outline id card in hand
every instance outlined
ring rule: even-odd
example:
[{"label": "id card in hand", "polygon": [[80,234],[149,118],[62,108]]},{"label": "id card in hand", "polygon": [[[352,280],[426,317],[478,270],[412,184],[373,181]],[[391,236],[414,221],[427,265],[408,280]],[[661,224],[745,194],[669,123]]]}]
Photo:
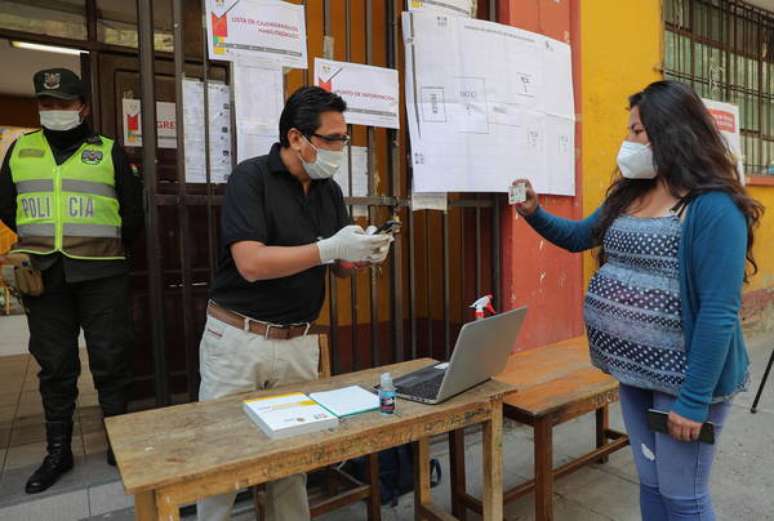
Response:
[{"label": "id card in hand", "polygon": [[526,187],[525,183],[517,183],[510,186],[509,195],[509,204],[512,205],[519,203],[522,203],[526,201]]}]

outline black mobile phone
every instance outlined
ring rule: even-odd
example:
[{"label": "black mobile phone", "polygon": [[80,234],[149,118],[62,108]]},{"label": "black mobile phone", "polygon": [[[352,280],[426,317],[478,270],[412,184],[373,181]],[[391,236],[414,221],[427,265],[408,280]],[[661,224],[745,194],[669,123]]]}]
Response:
[{"label": "black mobile phone", "polygon": [[399,232],[401,225],[400,221],[394,220],[389,220],[380,225],[374,233],[377,234],[390,233],[394,234]]},{"label": "black mobile phone", "polygon": [[[647,415],[647,421],[649,430],[668,434],[668,414],[667,412],[654,409],[649,409]],[[708,420],[702,426],[698,440],[704,443],[711,444],[715,444],[715,435],[714,424]]]}]

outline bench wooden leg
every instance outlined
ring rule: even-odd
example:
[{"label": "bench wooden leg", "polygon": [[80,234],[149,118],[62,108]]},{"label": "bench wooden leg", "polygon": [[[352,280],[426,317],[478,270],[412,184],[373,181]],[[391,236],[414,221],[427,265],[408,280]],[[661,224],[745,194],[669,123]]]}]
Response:
[{"label": "bench wooden leg", "polygon": [[535,485],[535,521],[553,521],[552,497],[553,493],[553,460],[552,453],[553,449],[552,436],[553,422],[550,417],[543,417],[536,420],[534,426],[534,447]]},{"label": "bench wooden leg", "polygon": [[367,503],[367,517],[368,521],[381,521],[381,502],[380,493],[379,464],[378,453],[368,454],[368,471],[370,491]]},{"label": "bench wooden leg", "polygon": [[[609,407],[606,405],[596,410],[596,448],[602,448],[607,442],[607,432],[609,429]],[[604,456],[598,459],[596,463],[604,464],[609,461],[609,456]]]},{"label": "bench wooden leg", "polygon": [[452,514],[461,521],[465,521],[466,517],[466,508],[461,498],[467,493],[466,488],[465,445],[465,436],[464,429],[459,429],[449,433],[450,467],[451,499],[452,503]]},{"label": "bench wooden leg", "polygon": [[429,438],[425,437],[414,443],[415,495],[414,501],[415,507],[415,517],[416,521],[420,521],[428,519],[424,516],[422,507],[431,503],[431,497],[429,455],[430,451],[429,442]]},{"label": "bench wooden leg", "polygon": [[501,521],[503,517],[503,476],[502,431],[503,427],[502,402],[499,401],[493,404],[491,419],[483,424],[483,495],[482,499],[483,515],[483,521]]}]

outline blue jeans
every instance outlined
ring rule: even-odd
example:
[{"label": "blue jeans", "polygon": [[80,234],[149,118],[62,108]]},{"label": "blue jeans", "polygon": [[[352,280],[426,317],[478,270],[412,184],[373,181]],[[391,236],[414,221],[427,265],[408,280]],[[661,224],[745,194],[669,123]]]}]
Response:
[{"label": "blue jeans", "polygon": [[[680,442],[665,434],[652,432],[648,429],[646,415],[649,408],[670,412],[675,399],[672,395],[646,390],[621,384],[620,389],[620,399],[626,428],[628,432],[640,483],[640,506],[643,521],[716,521],[709,490],[709,480],[716,446],[698,442]],[[709,419],[715,424],[717,437],[730,409],[730,401],[711,405]]]}]

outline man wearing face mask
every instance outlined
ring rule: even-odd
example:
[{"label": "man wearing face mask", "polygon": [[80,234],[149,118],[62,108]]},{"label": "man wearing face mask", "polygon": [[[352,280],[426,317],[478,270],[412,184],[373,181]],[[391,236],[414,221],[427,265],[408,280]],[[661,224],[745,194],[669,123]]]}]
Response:
[{"label": "man wearing face mask", "polygon": [[[86,120],[89,114],[86,86],[76,74],[66,69],[47,69],[34,74],[34,83],[42,129],[23,135],[9,148],[0,171],[0,219],[19,235],[11,254],[28,255],[33,268],[40,273],[43,289],[23,296],[30,334],[29,350],[40,366],[39,385],[46,420],[47,456],[26,484],[27,493],[43,492],[74,466],[71,444],[80,363],[78,348],[79,330],[84,330],[91,370],[104,417],[126,413],[128,387],[131,383],[130,350],[132,343],[128,299],[129,269],[125,246],[136,237],[143,224],[141,180],[133,174],[126,155],[117,143],[92,131]],[[108,463],[116,465],[112,453],[108,451]]]},{"label": "man wearing face mask", "polygon": [[[340,187],[331,179],[341,166],[349,139],[343,113],[347,106],[341,98],[318,87],[298,89],[288,100],[279,121],[280,140],[266,155],[241,162],[229,178],[222,212],[220,260],[210,296],[207,321],[200,346],[201,400],[310,380],[317,377],[319,361],[318,327],[314,325],[325,298],[325,273],[330,266],[339,277],[349,275],[344,262],[362,266],[384,262],[392,239],[387,235],[368,235],[358,226],[351,224]],[[265,509],[268,521],[309,519],[305,475],[297,475],[267,484]],[[200,521],[224,521],[229,518],[236,493],[200,500],[197,511]]]}]

